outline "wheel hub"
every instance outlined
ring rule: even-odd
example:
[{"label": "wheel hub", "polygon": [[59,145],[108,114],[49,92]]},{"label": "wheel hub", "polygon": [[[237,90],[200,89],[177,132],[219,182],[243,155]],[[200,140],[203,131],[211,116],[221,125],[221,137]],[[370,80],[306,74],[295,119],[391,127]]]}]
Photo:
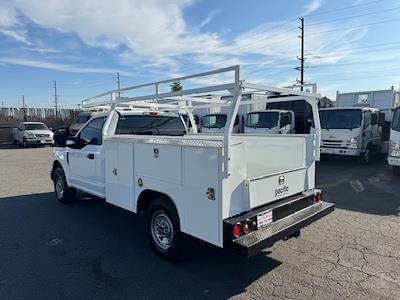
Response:
[{"label": "wheel hub", "polygon": [[64,182],[61,177],[60,174],[58,177],[57,175],[55,187],[58,198],[62,199],[65,189]]},{"label": "wheel hub", "polygon": [[153,239],[160,248],[166,250],[170,247],[173,242],[174,231],[172,223],[168,216],[162,211],[156,211],[153,215],[151,222],[151,232]]}]

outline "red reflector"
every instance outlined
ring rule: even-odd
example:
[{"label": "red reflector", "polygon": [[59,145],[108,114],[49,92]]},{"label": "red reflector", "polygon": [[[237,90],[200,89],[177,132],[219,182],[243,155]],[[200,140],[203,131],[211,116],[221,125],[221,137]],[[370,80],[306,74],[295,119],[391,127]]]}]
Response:
[{"label": "red reflector", "polygon": [[246,220],[246,221],[243,226],[243,231],[245,234],[249,233],[252,229],[252,225],[250,220]]},{"label": "red reflector", "polygon": [[149,115],[152,116],[156,116],[159,114],[156,112],[150,112]]},{"label": "red reflector", "polygon": [[322,192],[318,192],[318,193],[314,195],[314,202],[318,202],[322,201]]},{"label": "red reflector", "polygon": [[233,229],[233,234],[235,238],[236,236],[236,238],[240,236],[242,232],[242,225],[239,223],[235,224],[235,225]]}]

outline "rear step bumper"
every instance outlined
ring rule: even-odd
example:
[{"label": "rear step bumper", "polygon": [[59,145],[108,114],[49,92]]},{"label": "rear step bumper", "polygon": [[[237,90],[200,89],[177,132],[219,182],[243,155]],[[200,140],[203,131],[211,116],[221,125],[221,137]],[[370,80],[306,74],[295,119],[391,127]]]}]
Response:
[{"label": "rear step bumper", "polygon": [[269,225],[247,234],[236,239],[231,240],[227,243],[225,243],[224,247],[246,257],[250,257],[256,254],[265,248],[271,246],[278,241],[296,235],[300,230],[302,228],[310,224],[328,214],[334,211],[334,204],[327,202],[318,202],[285,217],[275,221]]}]

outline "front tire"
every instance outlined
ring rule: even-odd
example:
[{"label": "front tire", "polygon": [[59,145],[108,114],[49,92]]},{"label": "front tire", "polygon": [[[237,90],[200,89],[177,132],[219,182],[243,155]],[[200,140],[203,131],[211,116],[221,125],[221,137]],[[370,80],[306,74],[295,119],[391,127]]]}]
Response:
[{"label": "front tire", "polygon": [[23,148],[27,148],[28,146],[28,144],[25,138],[24,136],[22,144]]},{"label": "front tire", "polygon": [[368,146],[368,148],[366,148],[365,152],[361,153],[358,159],[361,164],[365,164],[365,165],[370,163],[372,154],[371,150]]},{"label": "front tire", "polygon": [[159,198],[152,201],[146,211],[146,232],[152,247],[159,256],[167,260],[173,260],[178,258],[181,254],[182,235],[180,229],[179,218],[176,209],[168,202],[164,198]]},{"label": "front tire", "polygon": [[62,203],[67,203],[72,201],[75,197],[76,191],[74,188],[68,187],[63,169],[59,167],[55,170],[53,179],[54,185],[55,193],[57,200],[61,202]]}]

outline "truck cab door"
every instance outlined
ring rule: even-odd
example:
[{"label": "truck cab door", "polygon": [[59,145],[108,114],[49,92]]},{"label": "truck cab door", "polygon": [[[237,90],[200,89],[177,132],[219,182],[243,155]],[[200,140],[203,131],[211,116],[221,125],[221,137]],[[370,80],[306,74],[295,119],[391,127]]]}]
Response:
[{"label": "truck cab door", "polygon": [[362,139],[362,148],[368,147],[367,146],[369,141],[371,140],[372,136],[372,131],[373,127],[371,124],[371,112],[369,111],[365,111],[364,114],[363,130]]},{"label": "truck cab door", "polygon": [[102,136],[102,130],[106,117],[100,117],[92,120],[82,129],[76,138],[76,144],[68,150],[68,158],[71,182],[73,186],[100,197],[104,197],[105,191],[104,166],[104,156]]}]

